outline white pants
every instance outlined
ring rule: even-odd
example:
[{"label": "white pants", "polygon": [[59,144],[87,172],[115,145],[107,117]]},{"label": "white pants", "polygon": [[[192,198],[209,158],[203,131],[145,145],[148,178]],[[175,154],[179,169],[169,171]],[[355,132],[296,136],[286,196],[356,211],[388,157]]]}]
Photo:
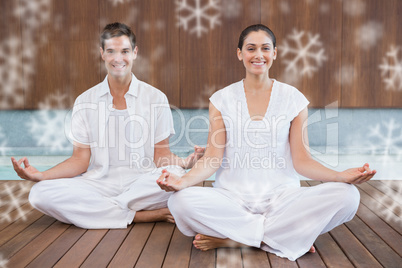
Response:
[{"label": "white pants", "polygon": [[317,186],[283,189],[267,200],[256,202],[245,201],[224,189],[207,187],[193,187],[182,190],[173,194],[168,201],[168,206],[181,232],[188,236],[193,236],[198,233],[219,238],[228,238],[249,246],[260,247],[264,250],[289,259],[294,260],[308,252],[318,236],[353,218],[359,205],[360,194],[354,185],[342,183],[325,183]]},{"label": "white pants", "polygon": [[[171,194],[164,191],[156,184],[156,180],[161,174],[163,168],[159,168],[155,171],[139,175],[133,175],[133,172],[127,174],[127,169],[116,168],[109,172],[108,176],[100,179],[90,179],[82,177],[49,180],[39,182],[32,187],[29,197],[29,200],[33,207],[45,214],[65,223],[72,224],[82,228],[93,229],[125,228],[133,221],[136,211],[147,210],[153,210],[167,207],[167,201]],[[176,166],[166,167],[169,171],[181,176],[184,174],[184,170]]]}]

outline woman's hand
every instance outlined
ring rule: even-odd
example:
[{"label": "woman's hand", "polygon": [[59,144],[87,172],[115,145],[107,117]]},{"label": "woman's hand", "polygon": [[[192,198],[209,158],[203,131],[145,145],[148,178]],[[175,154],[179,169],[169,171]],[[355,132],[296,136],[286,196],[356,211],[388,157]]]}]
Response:
[{"label": "woman's hand", "polygon": [[166,191],[166,192],[177,191],[181,190],[187,187],[181,177],[180,177],[175,174],[171,173],[166,170],[162,170],[162,175],[158,178],[157,183],[160,187],[162,189]]},{"label": "woman's hand", "polygon": [[[14,169],[18,175],[20,177],[23,179],[32,181],[36,182],[40,181],[44,179],[43,173],[38,171],[37,169],[29,164],[28,159],[24,157],[17,161],[14,157],[11,157],[11,159]],[[24,165],[24,167],[22,167],[22,162]]]},{"label": "woman's hand", "polygon": [[354,168],[348,169],[342,172],[339,172],[337,177],[337,181],[339,181],[352,184],[359,184],[365,182],[369,180],[376,174],[376,170],[371,170],[368,163],[367,163],[362,166],[364,167]]}]

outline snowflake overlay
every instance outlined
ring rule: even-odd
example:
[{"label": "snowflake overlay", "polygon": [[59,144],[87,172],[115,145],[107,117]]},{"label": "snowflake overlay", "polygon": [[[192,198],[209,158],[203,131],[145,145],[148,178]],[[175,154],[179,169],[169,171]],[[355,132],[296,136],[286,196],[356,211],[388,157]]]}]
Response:
[{"label": "snowflake overlay", "polygon": [[210,86],[206,85],[205,84],[204,89],[194,102],[195,107],[201,108],[205,108],[208,107],[209,101],[209,97],[216,91],[218,87],[214,86],[216,85]]},{"label": "snowflake overlay", "polygon": [[142,55],[138,55],[134,62],[133,70],[136,75],[137,76],[141,79],[146,81],[151,79],[153,74],[155,73],[155,68],[153,68],[159,65],[157,64],[156,64],[165,53],[165,49],[163,45],[158,45],[152,52],[150,56],[151,57],[147,57]]},{"label": "snowflake overlay", "polygon": [[319,68],[322,64],[327,58],[324,54],[325,51],[319,39],[320,38],[319,33],[313,36],[310,32],[306,34],[304,31],[297,31],[295,28],[292,33],[287,37],[295,46],[291,46],[287,40],[284,41],[283,46],[279,47],[283,58],[290,56],[290,59],[284,59],[283,63],[287,65],[284,72],[288,75],[299,77],[305,75],[311,78],[314,72],[318,71]]},{"label": "snowflake overlay", "polygon": [[65,124],[66,114],[64,111],[42,110],[38,112],[37,116],[33,116],[31,121],[26,123],[34,139],[37,143],[37,146],[41,146],[50,147],[50,150],[53,152],[64,149],[69,146],[69,142],[65,136]]},{"label": "snowflake overlay", "polygon": [[20,54],[22,47],[20,40],[16,38],[12,37],[12,38],[2,40],[0,43],[0,76],[2,87],[0,93],[1,98],[0,105],[3,108],[9,108],[14,105],[18,106],[23,103],[23,80],[21,76],[23,71],[22,62],[22,57]]},{"label": "snowflake overlay", "polygon": [[112,6],[116,6],[120,4],[125,4],[123,3],[128,2],[131,0],[109,0],[109,2],[110,2],[114,5]]},{"label": "snowflake overlay", "polygon": [[287,14],[288,14],[292,11],[291,10],[290,6],[288,2],[283,2],[282,0],[279,4],[279,9],[280,9],[282,13]]},{"label": "snowflake overlay", "polygon": [[46,97],[44,101],[39,103],[38,105],[39,109],[44,110],[57,109],[61,109],[65,108],[65,105],[67,102],[68,104],[71,99],[71,97],[65,94],[56,93],[47,97]]},{"label": "snowflake overlay", "polygon": [[65,128],[66,112],[63,110],[49,110],[52,109],[61,109],[64,107],[64,103],[70,98],[66,95],[57,93],[57,94],[47,97],[44,101],[39,104],[40,111],[38,111],[36,115],[32,116],[32,120],[26,123],[32,135],[33,139],[37,141],[37,146],[43,146],[50,147],[51,151],[62,150],[69,146],[68,140],[65,136]]},{"label": "snowflake overlay", "polygon": [[[341,2],[343,3],[343,9],[345,13],[346,14],[352,17],[355,17],[364,14],[366,9],[366,3],[363,1],[365,0],[349,0]],[[343,0],[338,0],[341,1]]]},{"label": "snowflake overlay", "polygon": [[[24,95],[29,89],[29,77],[34,74],[35,55],[38,49],[38,44],[45,44],[47,38],[46,31],[42,31],[40,35],[36,34],[41,27],[50,19],[51,0],[39,0],[35,1],[29,0],[22,0],[18,1],[12,1],[14,5],[11,15],[18,19],[23,18],[24,25],[26,25],[26,33],[22,42],[21,36],[13,35],[3,38],[0,42],[0,77],[1,81],[0,96],[0,108],[5,109],[12,108],[21,106],[24,102]],[[25,46],[22,44],[30,44]]]},{"label": "snowflake overlay", "polygon": [[396,122],[392,117],[388,122],[381,122],[383,123],[370,128],[369,135],[370,143],[369,145],[373,154],[379,154],[384,156],[384,161],[387,161],[387,158],[391,155],[396,155],[398,160],[400,160],[402,156],[402,130],[401,125]]},{"label": "snowflake overlay", "polygon": [[[190,34],[196,33],[199,39],[203,33],[207,33],[209,29],[214,29],[215,26],[220,24],[220,13],[221,9],[219,4],[219,0],[176,0],[176,10],[178,21],[178,27],[182,26],[185,31],[189,30]],[[204,23],[209,24],[209,26],[204,26]],[[203,2],[207,2],[206,4],[202,5]],[[192,1],[192,4],[188,3]]]},{"label": "snowflake overlay", "polygon": [[[26,212],[22,207],[27,201],[25,196],[30,190],[31,186],[23,183],[14,184],[6,183],[1,185],[0,192],[9,198],[4,198],[0,199],[0,206],[6,208],[0,215],[0,222],[11,222],[18,219],[26,220]],[[13,217],[11,217],[11,212],[15,211],[18,213]]]},{"label": "snowflake overlay", "polygon": [[375,46],[382,37],[383,35],[383,27],[381,23],[373,21],[370,21],[357,29],[355,33],[355,44],[361,48],[366,51]]},{"label": "snowflake overlay", "polygon": [[5,146],[7,143],[6,135],[5,135],[1,126],[0,127],[0,156],[5,155],[6,148],[5,147]]},{"label": "snowflake overlay", "polygon": [[383,58],[383,63],[378,67],[381,69],[381,73],[383,80],[386,85],[386,89],[389,90],[402,91],[402,58],[398,56],[401,47],[397,47],[391,46],[390,50],[386,53],[386,57]]},{"label": "snowflake overlay", "polygon": [[371,201],[371,206],[373,206],[374,210],[379,212],[382,217],[384,217],[385,221],[399,225],[402,223],[402,219],[398,216],[396,212],[401,212],[402,197],[401,199],[402,194],[402,190],[400,181],[381,181],[388,187],[383,187],[380,191],[384,193],[384,195],[380,194],[375,194],[373,197],[380,202]]},{"label": "snowflake overlay", "polygon": [[242,3],[237,0],[221,0],[222,2],[222,13],[223,17],[230,19],[239,17],[242,11]]},{"label": "snowflake overlay", "polygon": [[341,85],[349,85],[353,84],[355,77],[355,70],[353,66],[351,65],[343,65],[340,70],[336,74],[337,82]]},{"label": "snowflake overlay", "polygon": [[8,260],[5,259],[1,253],[0,256],[0,268],[7,268],[7,266]]}]

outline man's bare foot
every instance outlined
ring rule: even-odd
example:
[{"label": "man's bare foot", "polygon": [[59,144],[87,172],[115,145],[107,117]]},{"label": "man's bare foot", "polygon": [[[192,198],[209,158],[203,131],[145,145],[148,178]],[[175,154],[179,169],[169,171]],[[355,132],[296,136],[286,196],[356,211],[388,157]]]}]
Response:
[{"label": "man's bare foot", "polygon": [[227,238],[228,239],[223,239],[204,235],[200,234],[197,234],[193,242],[194,247],[203,251],[210,250],[208,249],[213,249],[223,247],[230,247],[234,248],[241,247],[249,247],[245,245],[240,243],[239,243]]},{"label": "man's bare foot", "polygon": [[153,222],[162,221],[171,223],[175,223],[175,221],[168,208],[163,208],[161,209],[145,211],[137,211],[134,218],[133,223],[148,222]]}]

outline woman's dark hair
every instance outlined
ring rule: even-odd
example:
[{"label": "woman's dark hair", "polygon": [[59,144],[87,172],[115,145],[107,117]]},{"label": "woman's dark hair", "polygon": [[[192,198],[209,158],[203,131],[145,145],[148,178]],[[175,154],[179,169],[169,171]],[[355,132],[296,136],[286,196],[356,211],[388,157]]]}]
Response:
[{"label": "woman's dark hair", "polygon": [[136,38],[135,34],[132,31],[128,26],[122,23],[116,22],[106,25],[103,30],[100,37],[100,41],[102,49],[104,49],[105,40],[116,37],[125,36],[129,38],[133,50],[135,48]]},{"label": "woman's dark hair", "polygon": [[276,38],[273,32],[266,26],[262,24],[254,24],[256,25],[251,25],[244,29],[240,35],[238,44],[238,48],[241,50],[243,46],[244,41],[249,33],[252,32],[265,31],[270,36],[271,40],[273,43],[274,49],[276,46]]}]

